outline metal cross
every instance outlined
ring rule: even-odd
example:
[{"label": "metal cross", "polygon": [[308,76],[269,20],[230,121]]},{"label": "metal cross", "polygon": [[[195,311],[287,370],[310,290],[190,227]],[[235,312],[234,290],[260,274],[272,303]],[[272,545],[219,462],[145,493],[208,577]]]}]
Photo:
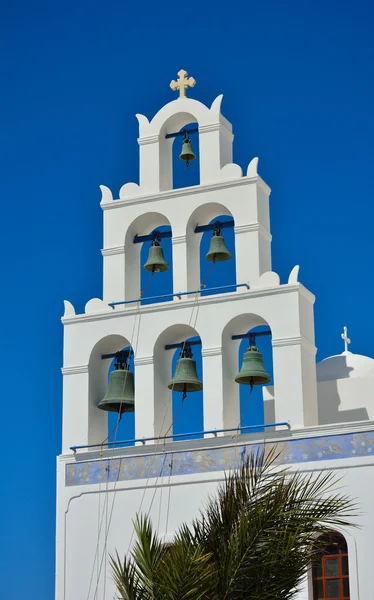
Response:
[{"label": "metal cross", "polygon": [[170,86],[172,90],[176,91],[179,89],[180,94],[180,98],[186,98],[186,91],[187,87],[194,87],[196,83],[195,79],[192,77],[187,77],[188,73],[182,69],[177,73],[179,77],[178,81],[172,80]]},{"label": "metal cross", "polygon": [[347,331],[347,327],[345,326],[344,325],[343,332],[341,335],[341,337],[344,341],[345,347],[344,351],[347,352],[348,350],[348,346],[351,342],[350,338],[348,338]]}]

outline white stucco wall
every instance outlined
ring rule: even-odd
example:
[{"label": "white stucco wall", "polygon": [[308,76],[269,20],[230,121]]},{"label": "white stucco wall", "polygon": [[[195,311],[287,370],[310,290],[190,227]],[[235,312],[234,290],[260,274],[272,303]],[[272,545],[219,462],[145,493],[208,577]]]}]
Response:
[{"label": "white stucco wall", "polygon": [[[190,460],[202,460],[206,472],[173,476],[155,477],[105,484],[86,484],[85,480],[94,476],[89,471],[81,473],[78,485],[65,486],[65,466],[77,460],[98,459],[98,453],[61,457],[58,461],[58,483],[59,489],[56,600],[94,600],[96,585],[99,590],[98,598],[104,598],[104,582],[106,581],[106,598],[113,598],[114,590],[105,550],[105,540],[107,536],[107,553],[111,554],[117,549],[121,555],[127,551],[132,534],[132,520],[137,512],[149,513],[156,528],[168,540],[183,521],[190,522],[197,515],[209,493],[214,493],[218,482],[222,481],[224,473],[220,471],[211,472],[199,453],[205,449],[233,448],[238,442],[228,438],[173,443],[168,447],[175,451],[188,451]],[[351,600],[365,600],[371,597],[372,589],[371,560],[371,541],[374,535],[374,512],[372,502],[372,495],[374,491],[374,459],[368,451],[374,441],[374,422],[365,428],[358,428],[354,436],[358,457],[352,454],[339,458],[349,447],[352,430],[347,427],[339,429],[316,428],[307,432],[281,433],[275,438],[267,438],[268,442],[275,439],[285,447],[285,458],[289,463],[292,455],[287,454],[290,440],[298,441],[299,448],[310,446],[308,439],[321,444],[329,459],[294,464],[290,464],[290,469],[299,469],[305,472],[319,472],[324,469],[335,470],[337,477],[343,477],[338,489],[358,500],[358,516],[352,520],[363,528],[343,532],[348,542]],[[121,457],[134,457],[149,453],[149,447],[116,451],[116,461]],[[262,442],[264,433],[256,436],[240,436],[240,442]],[[297,600],[313,600],[306,587]],[[239,461],[241,447],[234,450]],[[99,560],[94,556],[98,547]],[[102,460],[109,456],[105,451]],[[294,457],[302,460],[303,454]]]}]

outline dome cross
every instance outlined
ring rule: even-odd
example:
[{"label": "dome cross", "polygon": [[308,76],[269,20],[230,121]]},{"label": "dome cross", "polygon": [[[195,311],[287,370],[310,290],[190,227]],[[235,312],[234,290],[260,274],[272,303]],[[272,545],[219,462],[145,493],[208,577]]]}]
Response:
[{"label": "dome cross", "polygon": [[347,352],[348,352],[348,346],[351,342],[350,338],[348,338],[348,336],[347,331],[348,331],[346,326],[344,326],[343,331],[343,332],[341,335],[341,337],[344,341],[344,351]]}]

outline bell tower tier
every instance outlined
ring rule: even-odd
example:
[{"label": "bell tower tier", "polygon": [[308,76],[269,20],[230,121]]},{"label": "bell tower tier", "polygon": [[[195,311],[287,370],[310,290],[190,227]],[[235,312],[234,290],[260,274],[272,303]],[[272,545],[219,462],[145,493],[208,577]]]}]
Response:
[{"label": "bell tower tier", "polygon": [[[236,243],[236,281],[253,281],[271,268],[271,241],[269,211],[269,201],[270,189],[257,173],[258,158],[254,158],[250,163],[245,178],[240,166],[232,163],[232,147],[233,137],[231,124],[220,113],[222,95],[213,102],[210,109],[198,101],[187,98],[180,98],[164,106],[150,122],[142,115],[137,115],[139,123],[140,169],[140,185],[129,183],[122,186],[118,200],[114,200],[109,189],[103,186],[101,204],[104,214],[104,247],[102,251],[104,262],[104,302],[110,302],[138,298],[140,291],[140,246],[133,243],[135,236],[145,235],[160,225],[169,225],[172,231],[173,261],[178,267],[174,272],[174,293],[199,289],[200,258],[199,251],[201,235],[195,233],[196,226],[207,223],[218,215],[229,215],[234,219]],[[172,145],[175,138],[167,137],[184,127],[192,121],[198,122],[200,177],[200,185],[172,190]]]},{"label": "bell tower tier", "polygon": [[[257,173],[258,158],[251,159],[245,177],[240,167],[232,162],[232,126],[221,114],[222,95],[210,107],[182,95],[165,106],[150,120],[139,114],[140,184],[128,183],[123,185],[116,201],[107,187],[101,186],[104,223],[104,247],[102,251],[104,264],[103,300],[94,299],[88,302],[83,315],[76,315],[72,306],[67,302],[64,318],[64,396],[63,451],[68,452],[71,445],[100,443],[107,435],[107,414],[97,407],[105,395],[110,357],[127,345],[133,349],[135,372],[135,438],[153,438],[172,431],[171,405],[167,391],[171,376],[171,354],[165,351],[165,346],[181,342],[194,335],[201,339],[204,387],[204,430],[234,428],[239,421],[239,386],[235,380],[239,342],[232,337],[260,325],[268,326],[272,336],[276,420],[289,421],[294,428],[317,424],[317,406],[313,310],[314,298],[298,281],[298,266],[292,271],[288,283],[280,285],[279,275],[271,271],[271,241],[269,211],[269,188]],[[204,227],[221,215],[230,216],[235,236],[236,282],[231,293],[217,293],[207,297],[200,297],[200,241]],[[141,243],[134,243],[164,225],[171,227],[173,266],[173,301],[141,306],[140,263]],[[179,131],[192,122],[196,122],[199,139],[200,185],[172,190],[172,145]],[[167,268],[165,261],[158,270]],[[152,261],[145,269],[152,270]],[[154,255],[161,256],[159,248]]]}]

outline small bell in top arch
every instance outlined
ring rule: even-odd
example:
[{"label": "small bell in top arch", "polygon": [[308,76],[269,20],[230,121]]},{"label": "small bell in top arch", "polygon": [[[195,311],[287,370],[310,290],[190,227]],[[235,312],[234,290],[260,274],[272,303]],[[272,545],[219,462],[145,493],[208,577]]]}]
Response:
[{"label": "small bell in top arch", "polygon": [[169,266],[165,260],[163,250],[157,238],[152,241],[152,246],[150,247],[147,262],[145,263],[143,268],[147,271],[154,273],[163,272],[168,270]]},{"label": "small bell in top arch", "polygon": [[231,254],[226,247],[224,239],[219,228],[216,228],[211,239],[208,253],[206,255],[206,259],[213,262],[219,262],[227,260],[231,258]]},{"label": "small bell in top arch", "polygon": [[190,139],[186,136],[183,142],[181,154],[180,153],[179,159],[185,161],[186,163],[186,167],[188,170],[189,162],[196,159],[196,156],[193,151]]}]

